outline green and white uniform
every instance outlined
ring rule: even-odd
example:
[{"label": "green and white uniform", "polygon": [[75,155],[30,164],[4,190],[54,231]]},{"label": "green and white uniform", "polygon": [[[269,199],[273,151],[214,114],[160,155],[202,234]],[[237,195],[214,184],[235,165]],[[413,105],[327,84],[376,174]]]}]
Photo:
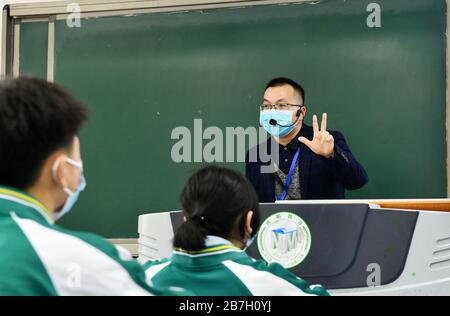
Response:
[{"label": "green and white uniform", "polygon": [[173,286],[182,287],[192,292],[196,295],[205,296],[295,296],[313,295],[328,296],[327,290],[320,286],[311,286],[305,281],[294,275],[277,263],[267,265],[264,261],[251,258],[245,252],[234,246],[227,240],[214,236],[208,236],[205,249],[197,252],[189,252],[182,249],[176,249],[171,257],[166,259],[151,261],[144,264],[148,280],[156,286]]},{"label": "green and white uniform", "polygon": [[171,295],[175,292],[152,289],[146,282],[145,272],[140,264],[134,260],[125,249],[117,248],[105,240],[93,234],[83,233],[66,230],[54,224],[51,215],[41,203],[27,193],[4,187],[0,187],[0,296],[5,295],[106,295]]}]

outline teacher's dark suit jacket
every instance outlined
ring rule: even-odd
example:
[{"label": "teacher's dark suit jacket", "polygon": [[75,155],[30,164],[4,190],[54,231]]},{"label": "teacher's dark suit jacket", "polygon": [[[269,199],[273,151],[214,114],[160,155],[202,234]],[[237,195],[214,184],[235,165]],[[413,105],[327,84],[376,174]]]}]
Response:
[{"label": "teacher's dark suit jacket", "polygon": [[[299,163],[300,185],[301,195],[302,199],[340,199],[345,198],[345,189],[352,190],[360,188],[368,182],[368,176],[362,165],[356,160],[346,142],[342,133],[335,131],[328,131],[334,138],[334,142],[335,152],[334,157],[328,159],[314,153],[305,145],[298,140],[298,137],[303,136],[310,140],[313,140],[313,130],[310,126],[303,124],[301,130],[288,146],[297,141],[300,147]],[[254,186],[258,194],[260,202],[275,202],[275,179],[273,173],[261,173],[261,165],[269,165],[267,159],[261,159],[260,154],[260,146],[268,146],[263,148],[261,152],[271,154],[271,143],[270,138],[267,141],[250,149],[246,156],[246,176]],[[249,157],[253,157],[254,162],[249,161]]]}]

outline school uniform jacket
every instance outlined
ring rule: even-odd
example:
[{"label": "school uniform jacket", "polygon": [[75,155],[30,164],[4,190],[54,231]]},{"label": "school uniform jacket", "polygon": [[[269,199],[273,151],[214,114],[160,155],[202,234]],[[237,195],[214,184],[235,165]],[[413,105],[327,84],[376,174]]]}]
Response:
[{"label": "school uniform jacket", "polygon": [[267,264],[261,260],[256,260],[248,256],[245,251],[240,250],[224,239],[212,236],[208,238],[205,250],[190,252],[180,249],[176,249],[170,258],[152,261],[145,263],[147,278],[154,285],[164,287],[170,285],[182,287],[198,296],[302,296],[313,295],[328,296],[327,290],[320,286],[311,286],[305,281],[294,275],[277,263]]},{"label": "school uniform jacket", "polygon": [[24,192],[6,187],[0,187],[0,296],[33,295],[45,296],[66,295],[170,295],[177,292],[152,288],[146,282],[145,272],[142,267],[125,249],[117,248],[105,240],[92,234],[70,231],[62,228],[54,224],[50,214],[40,202]]}]

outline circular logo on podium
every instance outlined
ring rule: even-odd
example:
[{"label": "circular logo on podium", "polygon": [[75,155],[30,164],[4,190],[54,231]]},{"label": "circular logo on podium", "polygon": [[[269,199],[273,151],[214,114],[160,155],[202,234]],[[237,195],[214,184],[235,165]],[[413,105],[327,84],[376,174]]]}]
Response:
[{"label": "circular logo on podium", "polygon": [[285,268],[292,268],[300,264],[308,256],[311,246],[311,234],[308,226],[304,220],[297,215],[290,212],[281,212],[272,215],[264,221],[260,229],[257,242],[259,251],[263,259],[269,263],[276,262],[280,264]]}]

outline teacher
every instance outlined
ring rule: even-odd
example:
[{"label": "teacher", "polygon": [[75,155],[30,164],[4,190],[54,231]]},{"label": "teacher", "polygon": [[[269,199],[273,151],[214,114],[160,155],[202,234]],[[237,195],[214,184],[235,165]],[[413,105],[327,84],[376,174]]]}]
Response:
[{"label": "teacher", "polygon": [[[258,194],[260,202],[272,202],[278,200],[335,199],[345,198],[345,190],[353,190],[363,187],[368,181],[368,176],[362,165],[355,159],[342,133],[335,131],[327,131],[327,113],[322,114],[320,129],[317,116],[313,115],[313,127],[303,124],[307,109],[304,103],[305,97],[305,91],[301,85],[288,78],[275,78],[268,83],[265,90],[260,115],[260,124],[271,136],[268,140],[250,149],[246,157],[246,175],[254,186]],[[275,167],[273,172],[265,172],[263,167],[266,163],[261,159],[261,145],[269,155],[274,143],[278,148],[278,157],[272,157]]]}]

